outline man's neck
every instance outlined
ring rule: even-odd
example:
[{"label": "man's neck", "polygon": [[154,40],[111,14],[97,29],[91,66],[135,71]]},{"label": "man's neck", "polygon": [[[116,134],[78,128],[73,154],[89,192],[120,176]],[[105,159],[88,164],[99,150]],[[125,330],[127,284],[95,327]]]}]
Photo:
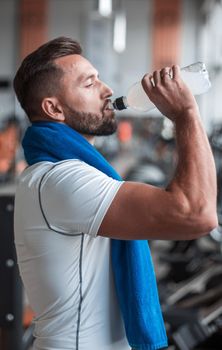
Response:
[{"label": "man's neck", "polygon": [[[80,134],[92,145],[94,145],[95,141],[95,136],[84,134]],[[32,117],[32,122],[41,121],[46,121],[44,122],[48,121],[50,122],[52,121],[56,121],[46,117],[43,118],[41,117]],[[61,124],[65,124],[68,125],[65,123],[61,122]]]},{"label": "man's neck", "polygon": [[92,145],[94,145],[95,141],[95,136],[88,135],[84,134],[80,134]]}]

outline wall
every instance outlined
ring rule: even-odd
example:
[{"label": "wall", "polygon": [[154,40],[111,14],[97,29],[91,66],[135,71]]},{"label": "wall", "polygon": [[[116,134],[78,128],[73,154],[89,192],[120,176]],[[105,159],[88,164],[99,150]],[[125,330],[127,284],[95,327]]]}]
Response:
[{"label": "wall", "polygon": [[[82,43],[84,53],[92,62],[101,73],[101,78],[113,88],[115,97],[126,93],[127,90],[130,85],[141,78],[145,73],[151,69],[151,63],[152,59],[150,50],[152,42],[151,26],[152,26],[152,0],[124,0],[124,7],[127,17],[127,35],[126,50],[120,54],[115,53],[112,48],[112,39],[113,17],[105,20],[95,15],[95,0],[49,0],[48,23],[48,38],[50,39],[62,35],[74,37]],[[18,30],[17,23],[17,8],[18,0],[0,0],[0,40],[1,50],[0,77],[6,77],[12,79],[15,71],[17,55],[17,34]],[[200,47],[198,29],[200,25],[200,10],[203,0],[191,1],[183,0],[183,22],[181,38],[181,66],[206,58]],[[14,99],[12,91],[6,91],[0,90],[0,118],[7,113],[16,110],[18,114],[23,114],[18,105],[14,106]],[[203,111],[205,125],[211,124],[212,116],[206,106],[207,97],[197,98]],[[217,120],[222,119],[219,107],[215,111]],[[218,100],[218,94],[214,94]],[[210,45],[209,38],[208,39],[208,45]],[[114,0],[115,7],[117,2]],[[99,51],[95,49],[99,47]]]},{"label": "wall", "polygon": [[[64,35],[70,36],[80,40],[83,46],[85,54],[100,71],[102,77],[113,89],[116,96],[123,93],[133,82],[141,78],[150,67],[151,56],[149,55],[150,35],[149,37],[150,17],[150,11],[151,3],[147,0],[125,0],[124,5],[127,17],[127,42],[125,52],[118,54],[114,52],[112,48],[113,26],[113,17],[109,19],[100,19],[92,12],[95,9],[93,0],[50,0],[49,17],[49,38]],[[93,34],[91,29],[100,26],[100,30],[97,34],[97,39]],[[93,46],[92,42],[97,42],[98,51]]]}]

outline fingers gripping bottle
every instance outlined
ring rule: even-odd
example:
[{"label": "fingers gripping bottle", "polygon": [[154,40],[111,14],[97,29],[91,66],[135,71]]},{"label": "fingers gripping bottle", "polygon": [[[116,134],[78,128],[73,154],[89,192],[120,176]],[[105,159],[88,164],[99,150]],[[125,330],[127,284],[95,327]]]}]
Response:
[{"label": "fingers gripping bottle", "polygon": [[[194,95],[198,95],[202,94],[206,92],[210,89],[211,85],[206,67],[204,63],[200,62],[196,62],[188,66],[181,68],[181,76],[183,80],[188,86],[193,94]],[[117,110],[121,110],[126,109],[130,107],[138,111],[145,112],[155,108],[155,106],[149,99],[144,90],[140,81],[131,86],[128,91],[127,95],[118,98],[114,100],[113,104],[113,108]]]}]

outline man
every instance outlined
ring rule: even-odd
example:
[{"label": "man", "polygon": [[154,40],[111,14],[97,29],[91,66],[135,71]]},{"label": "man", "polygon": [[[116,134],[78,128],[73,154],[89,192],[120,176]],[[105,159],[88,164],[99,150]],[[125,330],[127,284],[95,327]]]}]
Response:
[{"label": "man", "polygon": [[[179,67],[173,66],[171,79],[168,67],[143,77],[142,84],[148,96],[161,112],[175,123],[178,155],[178,163],[175,176],[165,190],[143,184],[122,181],[110,166],[92,146],[96,135],[109,135],[116,131],[117,125],[114,113],[110,106],[111,89],[101,81],[95,68],[82,55],[81,48],[77,42],[61,37],[47,43],[31,54],[24,60],[15,77],[14,86],[18,99],[32,124],[25,136],[23,143],[26,159],[30,166],[23,172],[17,187],[15,202],[15,240],[20,271],[31,305],[35,312],[35,349],[118,350],[130,349],[126,339],[126,334],[132,349],[159,349],[167,346],[159,308],[149,255],[139,254],[145,249],[142,240],[153,239],[194,239],[206,234],[217,225],[216,206],[216,183],[215,166],[206,134],[202,126],[197,105],[194,98],[181,79]],[[147,266],[150,270],[141,277]],[[125,324],[123,329],[122,316]]]}]

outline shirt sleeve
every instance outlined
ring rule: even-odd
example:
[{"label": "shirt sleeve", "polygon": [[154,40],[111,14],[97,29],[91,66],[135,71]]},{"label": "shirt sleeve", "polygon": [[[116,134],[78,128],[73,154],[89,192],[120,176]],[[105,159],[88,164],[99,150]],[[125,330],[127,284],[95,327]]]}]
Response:
[{"label": "shirt sleeve", "polygon": [[77,235],[75,234],[85,233],[95,237],[98,231],[104,217],[114,198],[123,182],[119,181],[113,179],[91,166],[79,160],[73,160],[60,163],[47,173],[43,180],[40,192],[42,210],[48,224],[51,229],[64,234]]}]

